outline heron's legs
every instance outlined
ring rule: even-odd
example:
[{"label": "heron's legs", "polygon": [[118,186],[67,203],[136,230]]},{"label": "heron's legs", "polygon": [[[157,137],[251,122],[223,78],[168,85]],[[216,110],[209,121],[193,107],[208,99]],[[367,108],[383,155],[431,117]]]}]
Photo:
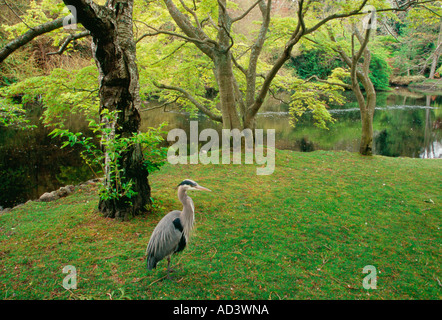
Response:
[{"label": "heron's legs", "polygon": [[167,268],[167,278],[170,279],[170,273],[171,271],[170,266],[171,256],[168,256],[167,259],[168,263]]}]

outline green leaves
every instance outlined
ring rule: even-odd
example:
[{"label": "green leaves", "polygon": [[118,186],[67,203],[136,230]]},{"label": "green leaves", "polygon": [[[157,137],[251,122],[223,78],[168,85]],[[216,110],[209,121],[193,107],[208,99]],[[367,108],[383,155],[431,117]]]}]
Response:
[{"label": "green leaves", "polygon": [[[77,146],[81,147],[81,157],[97,177],[106,172],[107,183],[103,182],[100,185],[99,195],[102,200],[119,199],[123,197],[131,198],[137,193],[132,189],[133,181],[124,179],[125,173],[125,169],[121,166],[120,161],[130,149],[136,145],[140,145],[143,151],[143,167],[151,173],[158,170],[166,163],[167,153],[167,148],[160,147],[165,133],[161,129],[167,124],[162,124],[157,128],[150,128],[147,132],[134,134],[130,137],[123,137],[119,134],[115,134],[115,129],[106,125],[109,123],[116,123],[118,112],[105,109],[101,114],[102,121],[98,123],[93,119],[89,119],[89,127],[95,136],[95,141],[93,137],[87,137],[81,132],[73,133],[66,129],[56,128],[49,135],[53,137],[61,137],[67,140],[60,146],[64,148],[68,146],[72,147]],[[96,141],[100,141],[99,145]],[[99,168],[98,172],[95,168]]]},{"label": "green leaves", "polygon": [[6,99],[0,98],[0,126],[11,127],[15,127],[23,130],[28,129],[35,127],[35,126],[29,124],[30,120],[26,119],[26,111],[19,105],[14,104],[10,99]]},{"label": "green leaves", "polygon": [[291,101],[289,111],[291,117],[290,124],[295,127],[298,120],[305,112],[310,111],[313,113],[313,117],[315,121],[316,126],[323,129],[327,129],[327,123],[329,122],[333,123],[335,121],[327,110],[330,104],[341,105],[345,103],[345,99],[342,93],[345,89],[339,85],[344,85],[343,79],[349,76],[349,72],[347,70],[340,68],[336,68],[327,80],[312,82],[298,79],[293,82],[292,88],[295,92],[291,97]]},{"label": "green leaves", "polygon": [[98,111],[99,102],[97,98],[98,88],[98,73],[95,65],[91,65],[78,70],[74,70],[54,69],[49,75],[45,76],[31,77],[6,87],[0,88],[0,95],[9,98],[17,96],[21,96],[21,103],[15,103],[9,100],[9,103],[13,103],[16,108],[22,108],[26,103],[34,101],[39,98],[45,107],[43,118],[44,123],[63,128],[65,119],[70,115],[74,113],[79,113],[91,116],[96,115]]}]

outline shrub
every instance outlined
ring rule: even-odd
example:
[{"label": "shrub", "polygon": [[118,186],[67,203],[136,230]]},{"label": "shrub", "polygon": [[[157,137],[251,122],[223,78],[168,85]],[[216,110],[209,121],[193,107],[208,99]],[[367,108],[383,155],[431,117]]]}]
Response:
[{"label": "shrub", "polygon": [[379,54],[373,53],[370,65],[370,78],[376,90],[381,91],[385,91],[389,90],[389,86],[391,74],[392,74],[392,70],[385,57]]},{"label": "shrub", "polygon": [[[132,145],[140,144],[143,149],[144,160],[143,167],[151,173],[160,169],[166,162],[167,148],[159,147],[163,140],[162,136],[164,132],[160,131],[165,124],[161,124],[159,128],[149,128],[148,132],[134,134],[130,137],[124,137],[113,133],[111,129],[105,127],[104,122],[98,123],[94,120],[89,120],[89,126],[108,153],[105,154],[101,147],[94,143],[93,138],[84,136],[81,132],[73,133],[66,129],[55,128],[50,135],[54,137],[59,136],[67,139],[61,147],[79,145],[82,147],[81,156],[85,162],[91,169],[96,176],[105,172],[105,161],[107,158],[107,179],[111,180],[109,184],[101,183],[100,194],[101,200],[117,199],[125,196],[131,198],[135,193],[132,188],[132,181],[128,181],[124,182],[124,168],[122,168],[119,161],[125,151],[129,149]],[[108,118],[108,121],[116,121],[117,112],[111,112],[104,110],[102,114],[103,118]],[[99,172],[95,172],[93,168],[100,168]]]}]

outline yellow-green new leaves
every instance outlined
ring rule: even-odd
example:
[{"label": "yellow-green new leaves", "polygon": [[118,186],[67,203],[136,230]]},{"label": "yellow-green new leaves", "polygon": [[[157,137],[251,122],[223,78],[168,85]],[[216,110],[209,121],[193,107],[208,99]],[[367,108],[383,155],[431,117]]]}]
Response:
[{"label": "yellow-green new leaves", "polygon": [[289,111],[291,117],[290,122],[291,126],[296,126],[296,124],[299,119],[305,112],[310,111],[312,112],[314,121],[316,126],[323,129],[327,129],[327,123],[331,123],[335,122],[328,110],[329,104],[340,105],[346,101],[342,94],[345,84],[342,80],[349,76],[349,72],[341,68],[337,68],[327,80],[316,79],[316,82],[311,82],[308,80],[296,79],[293,83],[292,88],[295,92],[291,97],[291,101]]},{"label": "yellow-green new leaves", "polygon": [[[21,22],[14,25],[10,25],[2,24],[1,27],[7,34],[9,39],[11,40],[18,36],[23,34],[29,30],[29,29],[63,16],[67,16],[71,13],[61,0],[44,0],[40,1],[30,0],[28,9],[20,17]],[[49,33],[53,39],[55,44],[59,44],[60,42],[66,35],[63,29],[58,29]]]},{"label": "yellow-green new leaves", "polygon": [[418,28],[422,26],[438,25],[440,22],[442,14],[442,1],[436,1],[434,2],[427,3],[421,6],[417,6],[412,8],[408,13],[406,19],[407,26],[410,28]]},{"label": "yellow-green new leaves", "polygon": [[47,76],[33,77],[0,89],[0,95],[8,99],[8,104],[12,106],[14,103],[11,98],[17,95],[22,95],[21,104],[18,104],[19,107],[38,98],[42,102],[45,107],[43,115],[43,119],[46,124],[50,123],[55,126],[63,127],[64,120],[69,118],[68,116],[73,113],[82,113],[96,115],[98,111],[99,102],[97,98],[98,92],[98,72],[94,64],[83,69],[70,71],[62,69],[55,69]]},{"label": "yellow-green new leaves", "polygon": [[26,110],[23,109],[18,105],[11,104],[9,100],[7,99],[0,98],[0,127],[4,126],[5,127],[9,127],[13,126],[22,129],[26,129],[34,126],[27,125],[30,121],[26,119]]}]

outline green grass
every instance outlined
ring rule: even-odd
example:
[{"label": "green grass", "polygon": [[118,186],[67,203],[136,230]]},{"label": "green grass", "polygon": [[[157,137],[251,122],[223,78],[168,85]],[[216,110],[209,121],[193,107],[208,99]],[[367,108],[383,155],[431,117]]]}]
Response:
[{"label": "green grass", "polygon": [[[184,165],[177,167],[168,165],[150,177],[154,197],[159,208],[154,214],[123,222],[104,218],[96,211],[97,195],[93,186],[51,203],[32,202],[0,216],[0,299],[342,299],[442,299],[441,248],[442,161],[401,158],[365,157],[345,152],[325,152],[303,153],[277,150],[275,173],[269,176],[257,176],[254,165]],[[176,270],[173,280],[161,279],[166,273],[166,261],[160,262],[156,270],[148,272],[145,267],[144,252],[153,228],[165,213],[181,207],[174,188],[184,178],[190,178],[211,189],[213,193],[191,192],[196,210],[196,223],[193,237],[185,251],[171,259]],[[62,268],[67,265],[75,266],[78,273],[78,289],[64,290]],[[365,275],[361,272],[366,265],[375,265],[378,275],[377,290],[365,290],[362,285]]]}]

